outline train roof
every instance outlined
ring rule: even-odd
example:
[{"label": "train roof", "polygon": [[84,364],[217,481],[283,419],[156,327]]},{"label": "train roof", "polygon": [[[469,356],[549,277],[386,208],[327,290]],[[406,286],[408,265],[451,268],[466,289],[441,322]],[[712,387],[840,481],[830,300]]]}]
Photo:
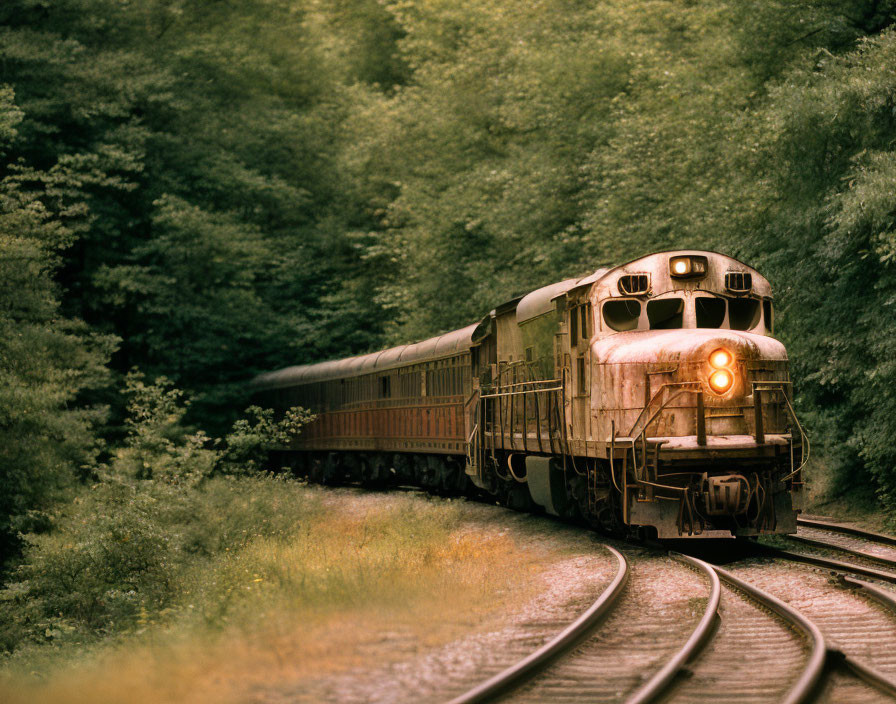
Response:
[{"label": "train roof", "polygon": [[[618,266],[600,269],[583,277],[569,279],[539,288],[521,297],[514,298],[498,306],[479,322],[426,340],[354,357],[306,365],[294,366],[262,374],[256,377],[251,384],[256,388],[275,388],[356,376],[410,364],[428,362],[468,350],[490,330],[490,321],[495,315],[515,311],[517,324],[522,323],[555,310],[555,300],[573,290],[600,282],[633,268],[651,264],[659,270],[666,271],[665,261],[671,255],[706,255],[729,260],[753,272],[761,294],[771,296],[769,283],[754,269],[734,258],[720,253],[706,250],[687,250],[683,249],[657,252],[634,259]],[[663,264],[652,261],[662,257]]]},{"label": "train roof", "polygon": [[770,282],[755,269],[734,257],[710,250],[677,249],[657,252],[634,259],[607,270],[599,271],[593,281],[597,285],[596,294],[614,296],[625,295],[616,289],[616,284],[620,276],[636,273],[646,273],[652,276],[656,283],[669,286],[672,279],[669,273],[669,261],[672,257],[695,256],[707,257],[710,266],[705,276],[699,279],[700,287],[710,291],[726,292],[725,274],[734,271],[748,271],[752,277],[751,292],[763,298],[772,298],[772,290]]},{"label": "train roof", "polygon": [[254,378],[252,384],[255,389],[277,388],[350,377],[410,364],[432,361],[453,355],[468,350],[473,344],[473,333],[478,323],[419,342],[395,347],[359,356],[307,365],[299,365],[261,374]]}]

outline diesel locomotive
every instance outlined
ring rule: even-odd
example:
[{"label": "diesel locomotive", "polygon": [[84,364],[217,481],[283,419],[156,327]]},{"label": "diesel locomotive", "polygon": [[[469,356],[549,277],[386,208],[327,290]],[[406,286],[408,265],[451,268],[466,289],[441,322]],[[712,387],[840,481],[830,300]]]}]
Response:
[{"label": "diesel locomotive", "polygon": [[345,359],[287,368],[259,375],[252,383],[257,402],[276,409],[303,406],[317,415],[285,452],[295,468],[315,481],[326,483],[353,479],[369,484],[410,483],[438,492],[480,491],[511,507],[583,520],[608,532],[663,539],[736,537],[795,532],[802,490],[801,474],[809,452],[808,440],[795,414],[786,348],[773,337],[774,309],[770,283],[755,270],[730,257],[709,251],[673,251],[652,254],[625,264],[547,286],[501,304],[475,324],[424,341]]}]

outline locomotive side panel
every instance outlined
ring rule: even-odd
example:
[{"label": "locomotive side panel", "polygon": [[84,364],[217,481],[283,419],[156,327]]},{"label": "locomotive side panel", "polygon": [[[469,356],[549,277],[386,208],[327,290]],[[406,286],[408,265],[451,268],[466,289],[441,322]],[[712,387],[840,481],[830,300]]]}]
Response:
[{"label": "locomotive side panel", "polygon": [[[794,501],[798,498],[807,440],[793,412],[786,350],[772,335],[771,287],[756,271],[729,257],[710,252],[678,251],[650,255],[616,268],[547,286],[497,307],[478,324],[436,338],[359,357],[273,372],[259,378],[261,389],[281,408],[299,404],[319,413],[292,448],[312,452],[342,453],[381,471],[384,461],[400,476],[433,487],[431,460],[449,455],[448,465],[499,501],[521,509],[534,503],[557,515],[581,518],[616,532],[651,530],[660,538],[748,535],[795,530]],[[401,464],[416,464],[416,471],[400,470]]]}]

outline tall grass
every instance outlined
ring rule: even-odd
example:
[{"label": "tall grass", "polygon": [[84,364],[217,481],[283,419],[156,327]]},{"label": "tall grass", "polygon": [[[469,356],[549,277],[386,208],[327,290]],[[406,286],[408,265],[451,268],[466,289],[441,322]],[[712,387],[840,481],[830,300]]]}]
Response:
[{"label": "tall grass", "polygon": [[[532,588],[531,574],[538,569],[538,556],[495,531],[471,530],[464,502],[430,502],[413,496],[336,493],[296,482],[261,478],[217,478],[206,483],[198,500],[172,524],[188,552],[167,556],[177,564],[165,565],[166,600],[139,603],[133,617],[118,624],[108,622],[96,633],[70,622],[51,636],[32,640],[8,657],[0,677],[0,700],[11,702],[183,701],[192,702],[241,700],[248,688],[277,681],[292,682],[364,663],[373,651],[377,661],[390,657],[389,640],[397,637],[422,647],[441,643],[478,623],[502,601],[521,598]],[[64,531],[51,539],[66,540]]]}]

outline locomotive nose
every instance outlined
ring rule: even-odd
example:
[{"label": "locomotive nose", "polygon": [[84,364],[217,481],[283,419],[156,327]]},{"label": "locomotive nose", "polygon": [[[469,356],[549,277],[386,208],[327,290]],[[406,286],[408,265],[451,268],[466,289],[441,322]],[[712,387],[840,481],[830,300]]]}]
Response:
[{"label": "locomotive nose", "polygon": [[688,375],[691,379],[700,380],[717,396],[725,397],[748,392],[745,387],[749,369],[755,367],[757,361],[765,359],[786,359],[786,354],[782,345],[777,341],[766,336],[743,332],[727,331],[714,331],[698,340],[693,340],[693,348],[687,356]]},{"label": "locomotive nose", "polygon": [[[611,336],[595,342],[591,348],[595,363],[632,370],[631,364],[643,364],[650,374],[673,374],[677,382],[699,381],[706,392],[716,399],[725,400],[750,391],[747,387],[749,370],[759,367],[762,360],[787,360],[785,348],[778,340],[761,334],[723,329],[679,329],[673,330],[641,331]],[[651,380],[651,389],[659,378]]]}]

